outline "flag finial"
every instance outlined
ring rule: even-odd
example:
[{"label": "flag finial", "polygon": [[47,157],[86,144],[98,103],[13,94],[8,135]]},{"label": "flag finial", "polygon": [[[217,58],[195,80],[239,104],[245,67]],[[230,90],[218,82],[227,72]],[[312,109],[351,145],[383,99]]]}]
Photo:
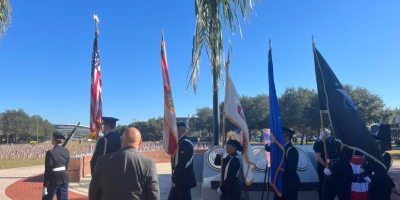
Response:
[{"label": "flag finial", "polygon": [[272,50],[271,41],[270,37],[269,40],[269,50]]},{"label": "flag finial", "polygon": [[312,34],[312,47],[315,48],[314,36]]},{"label": "flag finial", "polygon": [[98,27],[99,20],[97,15],[95,13],[94,17],[95,25],[95,35],[97,36],[99,34]]},{"label": "flag finial", "polygon": [[161,32],[162,40],[161,44],[164,45],[164,34],[162,26],[161,28]]},{"label": "flag finial", "polygon": [[230,58],[230,52],[228,52],[228,59],[226,63],[225,61],[226,70],[226,74],[230,73],[229,72]]}]

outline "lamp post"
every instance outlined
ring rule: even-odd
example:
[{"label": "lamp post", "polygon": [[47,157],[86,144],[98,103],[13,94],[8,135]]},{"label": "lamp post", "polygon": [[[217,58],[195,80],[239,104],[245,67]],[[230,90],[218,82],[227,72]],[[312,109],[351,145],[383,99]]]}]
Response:
[{"label": "lamp post", "polygon": [[38,140],[38,118],[39,117],[35,116],[37,124],[37,136],[36,140],[37,138],[36,143],[38,144],[39,143]]}]

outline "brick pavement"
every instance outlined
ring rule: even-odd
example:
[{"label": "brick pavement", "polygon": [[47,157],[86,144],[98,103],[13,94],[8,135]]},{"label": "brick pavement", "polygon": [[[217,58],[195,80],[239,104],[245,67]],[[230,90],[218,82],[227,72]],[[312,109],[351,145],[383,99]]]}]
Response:
[{"label": "brick pavement", "polygon": [[[14,168],[15,169],[0,170],[0,200],[4,200],[13,199],[17,200],[22,199],[26,200],[35,199],[40,199],[41,195],[43,176],[44,166],[32,166],[34,167]],[[395,161],[390,171],[390,176],[394,179],[397,189],[400,193],[400,161]],[[169,174],[168,166],[165,164],[157,164],[157,169],[159,176],[160,186],[165,186],[167,181],[168,177],[162,177]],[[69,199],[76,200],[84,200],[88,199],[87,196],[71,192],[71,189],[69,192]],[[392,193],[392,200],[400,200],[400,197]],[[201,192],[197,195],[201,195]],[[166,187],[167,189],[170,187]]]},{"label": "brick pavement", "polygon": [[44,171],[44,165],[39,165],[41,166],[34,166],[10,169],[0,170],[0,199],[3,200],[8,200],[9,198],[5,195],[5,191],[8,186],[17,181],[26,178],[39,174],[43,173]]},{"label": "brick pavement", "polygon": [[[6,188],[5,193],[8,197],[14,200],[18,200],[41,199],[41,195],[43,182],[43,174],[40,174],[35,176],[23,179],[16,182],[12,184],[8,187]],[[86,196],[74,193],[70,191],[69,190],[69,195],[68,199],[71,200],[86,200],[89,198]]]}]

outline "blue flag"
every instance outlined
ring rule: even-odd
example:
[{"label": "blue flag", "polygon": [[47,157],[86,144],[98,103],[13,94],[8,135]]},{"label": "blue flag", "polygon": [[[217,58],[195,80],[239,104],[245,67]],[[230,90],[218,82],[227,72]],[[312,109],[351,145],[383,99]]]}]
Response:
[{"label": "blue flag", "polygon": [[270,47],[268,54],[268,64],[269,86],[269,95],[270,117],[270,133],[271,137],[270,152],[271,157],[270,160],[270,184],[274,189],[277,196],[282,197],[282,174],[285,168],[284,157],[285,159],[285,153],[283,140],[282,131],[280,120],[280,115],[278,103],[276,94],[273,73],[272,50]]}]

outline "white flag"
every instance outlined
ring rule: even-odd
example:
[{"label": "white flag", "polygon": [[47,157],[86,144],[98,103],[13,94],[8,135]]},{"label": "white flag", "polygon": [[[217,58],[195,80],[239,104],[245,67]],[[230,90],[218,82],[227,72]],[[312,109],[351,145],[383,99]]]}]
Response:
[{"label": "white flag", "polygon": [[236,125],[238,129],[236,130],[238,140],[243,147],[242,156],[242,166],[244,174],[246,185],[251,185],[254,180],[254,173],[256,166],[254,160],[254,156],[252,150],[251,144],[249,138],[249,133],[245,117],[244,112],[240,103],[239,96],[236,91],[235,87],[228,73],[226,77],[225,112],[225,117],[232,123]]}]

